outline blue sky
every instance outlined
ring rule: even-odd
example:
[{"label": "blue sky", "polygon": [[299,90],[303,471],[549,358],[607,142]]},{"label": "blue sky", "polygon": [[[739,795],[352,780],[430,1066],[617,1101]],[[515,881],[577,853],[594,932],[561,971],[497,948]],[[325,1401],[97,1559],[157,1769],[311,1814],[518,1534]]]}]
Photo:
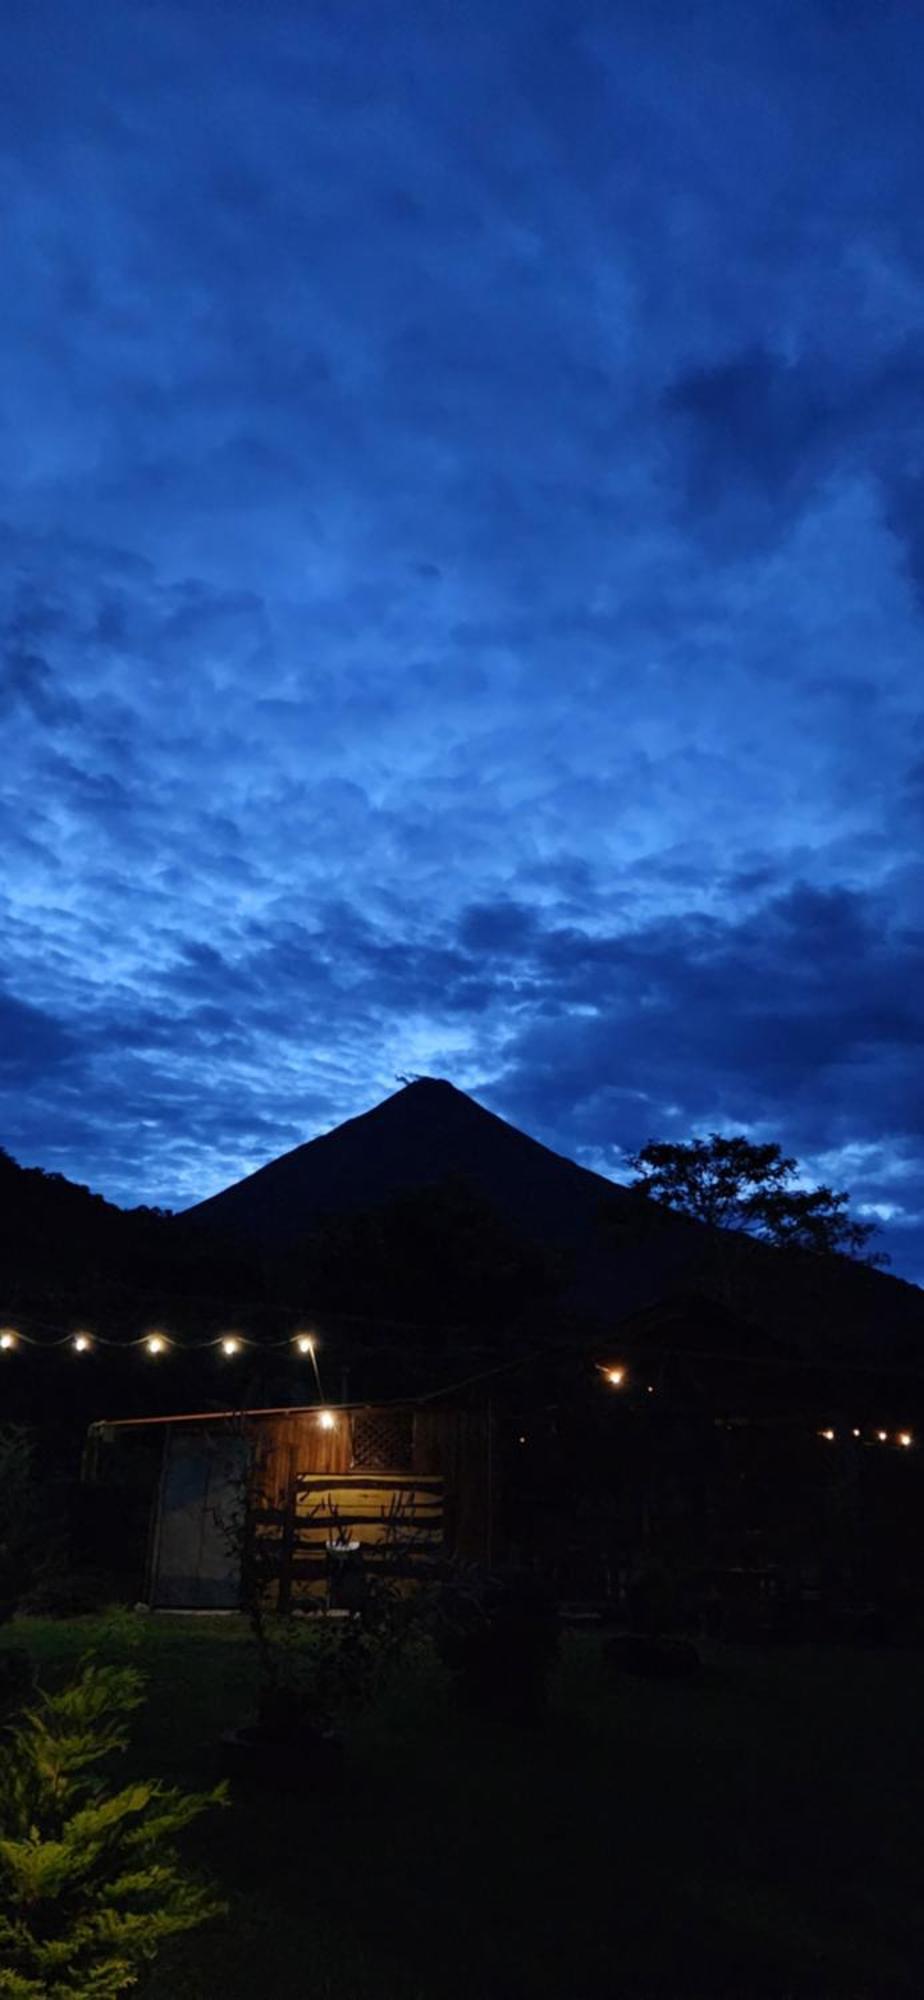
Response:
[{"label": "blue sky", "polygon": [[924,148],[919,107],[924,15],[886,0],[591,4],[237,4],[15,0],[6,17],[0,128],[5,301],[0,327],[1,1137],[16,1157],[84,1179],[116,1199],[184,1205],[387,1094],[399,1070],[443,1074],[558,1148],[612,1174],[644,1138],[723,1128],[774,1138],[884,1221],[896,1270],[924,1279],[924,669]]}]

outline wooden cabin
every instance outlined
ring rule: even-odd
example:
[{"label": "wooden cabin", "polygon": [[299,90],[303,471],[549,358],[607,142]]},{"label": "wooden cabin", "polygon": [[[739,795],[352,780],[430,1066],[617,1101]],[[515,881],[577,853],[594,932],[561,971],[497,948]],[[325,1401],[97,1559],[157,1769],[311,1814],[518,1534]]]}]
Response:
[{"label": "wooden cabin", "polygon": [[428,1405],[368,1405],[323,1409],[312,1407],[182,1415],[93,1424],[88,1437],[84,1476],[92,1511],[95,1559],[117,1577],[125,1594],[158,1609],[211,1610],[236,1608],[241,1596],[241,1551],[247,1530],[263,1539],[261,1574],[270,1579],[271,1600],[280,1611],[330,1604],[348,1572],[382,1570],[408,1582],[446,1558],[491,1563],[495,1476],[491,1416],[485,1409]]}]

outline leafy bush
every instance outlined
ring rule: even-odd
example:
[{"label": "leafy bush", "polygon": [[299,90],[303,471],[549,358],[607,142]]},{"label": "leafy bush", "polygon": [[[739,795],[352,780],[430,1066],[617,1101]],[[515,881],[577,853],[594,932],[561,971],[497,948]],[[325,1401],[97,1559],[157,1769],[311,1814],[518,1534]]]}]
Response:
[{"label": "leafy bush", "polygon": [[18,1646],[8,1646],[0,1650],[0,1732],[21,1713],[35,1693],[34,1675],[31,1657],[25,1648]]},{"label": "leafy bush", "polygon": [[41,1617],[67,1618],[97,1614],[119,1604],[119,1588],[115,1579],[105,1572],[93,1570],[66,1571],[51,1569],[37,1578],[26,1590],[21,1601],[21,1609],[29,1615]]},{"label": "leafy bush", "polygon": [[560,1629],[557,1608],[544,1585],[531,1573],[511,1570],[492,1574],[460,1573],[443,1590],[436,1608],[434,1627],[438,1649],[445,1665],[457,1673],[460,1695],[470,1707],[504,1721],[536,1721],[545,1708],[550,1670],[558,1651]]},{"label": "leafy bush", "polygon": [[25,1427],[9,1424],[0,1426],[0,1624],[12,1618],[34,1574],[38,1556],[38,1533],[36,1492],[33,1474],[33,1455],[30,1437]]},{"label": "leafy bush", "polygon": [[126,1749],[130,1716],[143,1700],[142,1678],[130,1667],[96,1665],[90,1660],[72,1683],[53,1695],[43,1695],[0,1744],[0,1994],[11,2000],[113,2000],[137,1983],[140,1971],[166,1938],[196,1926],[223,1910],[209,1891],[186,1876],[172,1845],[173,1837],[208,1805],[225,1801],[223,1787],[206,1796],[185,1794],[154,1781],[138,1781],[114,1792],[95,1768],[112,1753]]}]

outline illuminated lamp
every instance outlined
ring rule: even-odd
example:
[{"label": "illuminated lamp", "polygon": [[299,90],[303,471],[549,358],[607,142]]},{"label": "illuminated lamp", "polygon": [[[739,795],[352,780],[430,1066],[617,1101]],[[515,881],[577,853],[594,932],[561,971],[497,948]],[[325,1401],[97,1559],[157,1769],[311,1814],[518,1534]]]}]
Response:
[{"label": "illuminated lamp", "polygon": [[604,1378],[608,1385],[618,1389],[624,1385],[626,1377],[625,1367],[615,1366],[604,1370]]},{"label": "illuminated lamp", "polygon": [[231,1335],[223,1338],[220,1343],[222,1352],[226,1357],[233,1357],[241,1351],[241,1340],[235,1336]]},{"label": "illuminated lamp", "polygon": [[164,1337],[159,1334],[153,1334],[148,1336],[144,1343],[146,1351],[150,1356],[155,1357],[166,1351],[167,1343]]},{"label": "illuminated lamp", "polygon": [[883,1430],[877,1430],[876,1435],[877,1441],[883,1443],[887,1442],[887,1432]]},{"label": "illuminated lamp", "polygon": [[819,1434],[825,1441],[834,1441],[835,1437],[835,1430],[828,1428],[821,1430]]},{"label": "illuminated lamp", "polygon": [[16,1346],[18,1337],[14,1330],[7,1328],[0,1331],[0,1349],[7,1351],[13,1350]]},{"label": "illuminated lamp", "polygon": [[89,1334],[81,1332],[74,1335],[72,1343],[73,1349],[77,1354],[89,1352],[92,1344]]},{"label": "illuminated lamp", "polygon": [[853,1428],[852,1432],[852,1436],[856,1439],[861,1438],[861,1431],[857,1428]]},{"label": "illuminated lamp", "polygon": [[913,1438],[911,1433],[905,1431],[897,1433],[897,1442],[901,1447],[908,1448],[912,1446],[913,1442]]},{"label": "illuminated lamp", "polygon": [[300,1334],[295,1337],[295,1345],[298,1352],[303,1355],[313,1355],[315,1346],[314,1338],[310,1335],[304,1334]]},{"label": "illuminated lamp", "polygon": [[319,1412],[318,1417],[318,1423],[320,1428],[327,1431],[332,1430],[335,1426],[336,1420],[334,1415],[330,1410],[324,1409]]}]

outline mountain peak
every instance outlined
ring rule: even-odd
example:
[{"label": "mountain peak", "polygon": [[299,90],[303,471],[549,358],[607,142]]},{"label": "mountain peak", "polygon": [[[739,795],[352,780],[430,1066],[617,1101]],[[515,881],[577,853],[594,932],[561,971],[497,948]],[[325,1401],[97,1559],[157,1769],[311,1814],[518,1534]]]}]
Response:
[{"label": "mountain peak", "polygon": [[323,1217],[378,1208],[408,1192],[465,1180],[506,1220],[531,1235],[549,1230],[553,1240],[577,1240],[596,1222],[602,1200],[618,1201],[623,1192],[601,1177],[554,1152],[511,1125],[443,1077],[415,1076],[375,1107],[277,1159],[186,1213],[216,1229],[277,1249],[298,1241]]}]

